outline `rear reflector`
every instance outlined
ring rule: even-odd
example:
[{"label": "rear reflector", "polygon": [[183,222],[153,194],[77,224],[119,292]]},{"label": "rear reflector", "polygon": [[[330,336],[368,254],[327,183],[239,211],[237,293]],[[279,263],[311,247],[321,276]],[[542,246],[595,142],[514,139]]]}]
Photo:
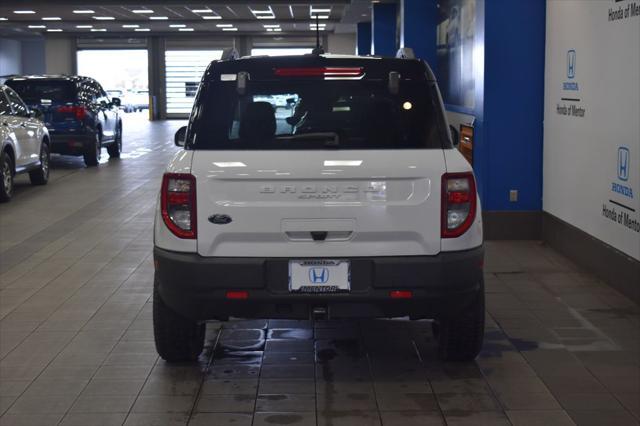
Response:
[{"label": "rear reflector", "polygon": [[226,297],[227,299],[236,300],[244,300],[248,299],[249,295],[247,291],[227,291],[226,293]]},{"label": "rear reflector", "polygon": [[408,291],[394,290],[396,291],[391,291],[389,294],[392,299],[408,299],[412,298],[412,291]]},{"label": "rear reflector", "polygon": [[363,75],[363,67],[314,67],[312,68],[275,68],[275,76],[288,77],[359,77]]}]

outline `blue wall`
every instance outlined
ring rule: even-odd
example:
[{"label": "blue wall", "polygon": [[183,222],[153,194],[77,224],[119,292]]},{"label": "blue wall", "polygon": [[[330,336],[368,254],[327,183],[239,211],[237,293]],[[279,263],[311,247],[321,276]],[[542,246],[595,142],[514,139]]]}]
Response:
[{"label": "blue wall", "polygon": [[[545,28],[546,0],[513,1],[509,0],[489,0],[484,3],[484,97],[481,128],[482,141],[475,154],[478,161],[483,190],[483,202],[485,210],[542,210],[542,168],[544,92]],[[516,189],[520,192],[518,202],[509,202],[509,189]]]},{"label": "blue wall", "polygon": [[372,43],[371,22],[361,22],[357,24],[357,42],[356,51],[357,55],[362,55],[362,56],[371,54]]},{"label": "blue wall", "polygon": [[390,3],[374,3],[372,10],[372,34],[371,53],[380,56],[388,56],[395,57],[397,50],[397,9],[396,4]]},{"label": "blue wall", "polygon": [[413,49],[416,57],[425,60],[435,72],[437,59],[436,52],[436,36],[437,4],[436,0],[401,0],[400,7],[401,24],[400,39],[400,47],[408,47]]},{"label": "blue wall", "polygon": [[[476,81],[475,108],[471,110],[447,105],[448,110],[469,114],[475,116],[474,131],[474,166],[484,211],[533,211],[542,209],[542,159],[543,137],[545,36],[546,8],[545,0],[477,0],[476,32],[474,45],[483,61],[474,72]],[[509,193],[511,189],[518,190],[518,202],[509,202]]]}]

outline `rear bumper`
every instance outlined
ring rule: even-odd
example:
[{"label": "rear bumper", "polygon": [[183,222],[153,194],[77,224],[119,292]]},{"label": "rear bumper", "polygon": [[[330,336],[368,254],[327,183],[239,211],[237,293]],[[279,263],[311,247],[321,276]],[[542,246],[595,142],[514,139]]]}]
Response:
[{"label": "rear bumper", "polygon": [[51,152],[66,155],[80,155],[84,153],[86,149],[86,147],[94,141],[94,135],[91,133],[78,133],[75,132],[71,133],[58,133],[50,134],[51,148]]},{"label": "rear bumper", "polygon": [[[441,253],[435,256],[379,257],[351,257],[351,289],[350,293],[310,294],[290,293],[288,287],[288,258],[207,258],[191,253],[178,253],[155,248],[156,285],[164,302],[174,310],[186,317],[198,320],[225,319],[231,316],[249,318],[309,318],[314,308],[324,308],[331,318],[368,317],[390,317],[409,316],[415,318],[437,318],[454,315],[469,305],[482,287],[484,248],[480,247],[466,251]],[[228,300],[225,295],[228,290],[243,290],[249,292],[246,300]],[[391,299],[390,292],[394,290],[411,290],[411,299]]]}]

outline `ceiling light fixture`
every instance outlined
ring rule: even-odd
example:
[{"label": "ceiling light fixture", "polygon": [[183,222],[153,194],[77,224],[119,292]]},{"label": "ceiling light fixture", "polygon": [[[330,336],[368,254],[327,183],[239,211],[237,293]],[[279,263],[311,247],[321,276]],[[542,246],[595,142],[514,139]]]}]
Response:
[{"label": "ceiling light fixture", "polygon": [[43,29],[47,27],[44,25],[29,25],[28,28],[33,29]]},{"label": "ceiling light fixture", "polygon": [[73,10],[73,13],[76,14],[91,14],[95,13],[94,10],[84,9],[80,9],[82,10]]},{"label": "ceiling light fixture", "polygon": [[124,28],[137,28],[140,26],[137,24],[125,24],[121,26]]},{"label": "ceiling light fixture", "polygon": [[32,10],[16,10],[12,12],[15,14],[35,14],[36,12]]},{"label": "ceiling light fixture", "polygon": [[233,27],[233,24],[216,24],[216,27],[221,28],[228,28]]},{"label": "ceiling light fixture", "polygon": [[150,16],[149,19],[152,20],[167,20],[170,18],[166,16]]},{"label": "ceiling light fixture", "polygon": [[203,19],[208,20],[218,20],[222,19],[222,17],[217,15],[210,15],[206,16],[202,16]]},{"label": "ceiling light fixture", "polygon": [[184,32],[192,32],[195,30],[192,28],[179,28],[179,31]]},{"label": "ceiling light fixture", "polygon": [[93,19],[98,20],[115,20],[115,18],[110,16],[94,16]]},{"label": "ceiling light fixture", "polygon": [[223,28],[222,31],[238,31],[238,28]]},{"label": "ceiling light fixture", "polygon": [[331,12],[331,8],[319,8],[312,6],[310,6],[310,17],[313,19],[329,19],[329,15]]},{"label": "ceiling light fixture", "polygon": [[61,32],[64,30],[60,29],[48,29],[45,31],[50,32]]},{"label": "ceiling light fixture", "polygon": [[9,20],[5,17],[0,17],[0,21],[6,21]]},{"label": "ceiling light fixture", "polygon": [[148,32],[151,30],[147,28],[137,28],[133,31],[140,32]]},{"label": "ceiling light fixture", "polygon": [[136,10],[132,10],[133,13],[142,14],[150,14],[154,13],[154,11],[149,9],[138,9]]},{"label": "ceiling light fixture", "polygon": [[76,25],[76,28],[81,29],[86,29],[91,28],[94,26],[90,25]]},{"label": "ceiling light fixture", "polygon": [[59,17],[42,17],[44,18],[40,18],[44,21],[59,21],[62,19]]},{"label": "ceiling light fixture", "polygon": [[187,26],[184,24],[171,24],[170,27],[173,28],[183,28]]},{"label": "ceiling light fixture", "polygon": [[92,30],[91,28],[91,32],[105,32],[108,30],[106,29],[97,29],[93,28]]},{"label": "ceiling light fixture", "polygon": [[275,15],[271,7],[272,6],[268,6],[268,9],[262,10],[258,10],[250,9],[250,10],[256,18],[257,19],[275,19]]},{"label": "ceiling light fixture", "polygon": [[214,12],[210,9],[192,9],[191,12],[196,13],[211,13]]}]

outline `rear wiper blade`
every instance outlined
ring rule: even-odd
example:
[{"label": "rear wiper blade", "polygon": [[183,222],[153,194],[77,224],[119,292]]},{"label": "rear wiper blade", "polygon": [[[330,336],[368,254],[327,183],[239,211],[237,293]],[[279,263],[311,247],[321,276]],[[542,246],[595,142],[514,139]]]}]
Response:
[{"label": "rear wiper blade", "polygon": [[335,147],[339,146],[339,135],[335,132],[315,132],[313,133],[307,133],[288,135],[277,136],[276,138],[277,140],[290,141],[300,140],[307,141],[323,141],[325,147]]}]

